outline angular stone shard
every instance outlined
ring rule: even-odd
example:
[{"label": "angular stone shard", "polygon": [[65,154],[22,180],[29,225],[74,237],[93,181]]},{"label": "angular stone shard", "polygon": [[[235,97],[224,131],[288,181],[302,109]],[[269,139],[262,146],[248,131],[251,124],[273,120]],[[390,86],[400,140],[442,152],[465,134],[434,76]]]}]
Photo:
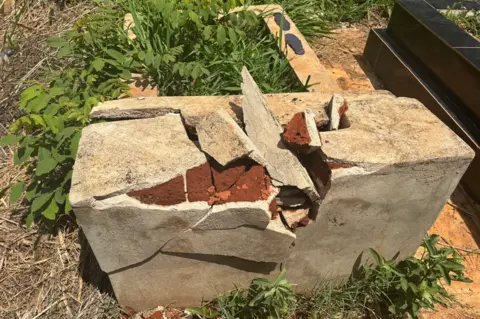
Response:
[{"label": "angular stone shard", "polygon": [[338,130],[340,127],[342,117],[348,109],[348,104],[344,97],[339,94],[335,93],[332,97],[331,101],[327,107],[327,113],[330,119],[328,130]]},{"label": "angular stone shard", "polygon": [[70,200],[73,206],[79,206],[87,205],[95,199],[104,198],[139,190],[146,189],[160,185],[184,174],[187,170],[201,165],[207,162],[206,155],[197,148],[187,135],[180,116],[176,114],[169,114],[162,117],[146,119],[92,124],[83,129],[73,173]]},{"label": "angular stone shard", "polygon": [[260,154],[256,147],[231,116],[224,110],[217,110],[204,118],[196,127],[199,140],[202,150],[210,155],[221,165],[225,166],[236,160],[243,158],[249,158],[266,167],[266,161]]},{"label": "angular stone shard", "polygon": [[281,138],[283,130],[280,124],[271,112],[263,95],[255,82],[246,68],[244,67],[242,71],[243,82],[242,89],[244,96],[242,106],[243,113],[247,134],[260,151],[262,156],[267,160],[267,169],[275,185],[296,186],[307,194],[312,201],[318,201],[320,197],[315,187],[306,170],[295,156],[285,146]]},{"label": "angular stone shard", "polygon": [[308,110],[303,111],[305,112],[296,113],[290,122],[286,126],[282,136],[283,141],[294,151],[300,153],[310,153],[320,148],[322,144],[321,143],[320,137],[315,120],[314,114]]},{"label": "angular stone shard", "polygon": [[[193,254],[231,256],[252,261],[265,262],[282,262],[289,254],[290,248],[296,237],[290,230],[286,229],[282,222],[278,218],[270,221],[265,229],[244,226],[236,228],[205,230],[197,227],[201,227],[202,222],[181,234],[167,243],[162,249],[162,253],[173,253],[179,256]],[[232,225],[227,220],[225,225]],[[208,216],[203,222],[204,223],[208,220]]]}]

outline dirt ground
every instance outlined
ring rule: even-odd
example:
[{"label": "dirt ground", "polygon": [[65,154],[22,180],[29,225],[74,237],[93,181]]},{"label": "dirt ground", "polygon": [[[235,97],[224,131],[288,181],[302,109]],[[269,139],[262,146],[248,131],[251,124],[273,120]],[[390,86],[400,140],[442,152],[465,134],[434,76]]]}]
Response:
[{"label": "dirt ground", "polygon": [[[78,229],[61,227],[54,236],[36,227],[28,231],[22,226],[25,207],[9,205],[7,194],[0,195],[0,318],[14,319],[51,318],[118,318],[127,312],[117,305],[107,277],[99,268],[86,240]],[[471,201],[460,186],[445,207],[429,232],[442,235],[442,245],[451,245],[464,254],[467,275],[474,280],[473,284],[454,283],[448,290],[459,303],[445,310],[439,307],[439,312],[423,312],[421,318],[480,318],[480,258],[478,252],[480,237],[475,224],[474,216],[480,216],[480,206]],[[73,20],[72,15],[79,16],[90,10],[77,4],[60,11],[54,10],[54,18],[62,22],[53,27],[48,14],[43,11],[51,9],[39,7],[34,9],[17,32],[24,32],[25,41],[20,43],[10,65],[0,67],[0,136],[5,135],[10,122],[17,114],[15,105],[20,87],[19,80],[33,79],[42,66],[52,62],[52,55],[39,43],[48,36],[60,32]],[[336,30],[331,38],[317,38],[312,40],[312,46],[318,54],[321,60],[344,90],[367,90],[382,89],[382,83],[369,71],[367,63],[361,58],[369,28],[382,23],[377,21],[376,25],[352,25]],[[12,165],[12,150],[7,148],[0,151],[0,191],[23,173]],[[181,318],[181,311],[174,309],[166,309],[163,318]],[[3,19],[0,23],[0,37],[6,29],[7,21]],[[39,33],[33,32],[32,25],[41,26]]]}]

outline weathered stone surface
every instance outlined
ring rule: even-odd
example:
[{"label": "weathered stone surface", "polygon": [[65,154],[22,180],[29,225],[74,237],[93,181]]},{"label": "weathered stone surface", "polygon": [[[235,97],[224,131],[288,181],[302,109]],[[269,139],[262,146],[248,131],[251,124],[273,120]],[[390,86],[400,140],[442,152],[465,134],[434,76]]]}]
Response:
[{"label": "weathered stone surface", "polygon": [[265,167],[267,162],[259,153],[257,148],[233,119],[225,110],[217,110],[204,118],[196,127],[201,149],[215,159],[221,165],[225,166],[236,160],[243,158],[249,158]]},{"label": "weathered stone surface", "polygon": [[188,138],[179,115],[172,114],[166,116],[148,119],[102,123],[90,125],[83,130],[74,167],[70,197],[73,206],[83,206],[85,201],[91,201],[95,198],[103,198],[129,192],[153,187],[164,183],[184,174],[186,170],[206,163],[206,157]]},{"label": "weathered stone surface", "polygon": [[339,94],[334,94],[327,108],[327,113],[330,119],[328,130],[338,130],[340,127],[342,117],[348,109],[348,104],[344,97]]},{"label": "weathered stone surface", "polygon": [[[291,245],[295,239],[295,235],[284,226],[278,218],[270,221],[265,229],[260,229],[250,226],[242,226],[234,228],[230,227],[225,229],[197,229],[197,226],[201,227],[202,221],[176,238],[172,240],[162,248],[162,252],[167,253],[212,255],[231,256],[252,261],[263,262],[280,262],[286,258],[291,249]],[[231,225],[226,221],[222,223],[218,217],[218,222],[226,226]],[[225,213],[230,213],[231,210],[226,210]],[[207,215],[205,222],[210,218]]]},{"label": "weathered stone surface", "polygon": [[109,273],[136,266],[140,263],[145,263],[159,252],[163,245],[176,236],[191,227],[207,214],[210,207],[206,202],[186,203],[167,207],[144,204],[125,194],[95,202],[91,207],[75,207],[75,214],[103,271]]},{"label": "weathered stone surface", "polygon": [[308,214],[309,216],[309,209],[307,208],[300,208],[298,209],[282,209],[281,213],[287,224],[292,230],[294,230],[299,227],[305,227],[309,224],[313,222],[309,219]]},{"label": "weathered stone surface", "polygon": [[[90,116],[92,120],[115,120],[146,118],[161,116],[171,113],[182,113],[187,126],[194,127],[206,116],[219,109],[226,110],[238,124],[243,125],[242,120],[243,116],[241,107],[243,96],[233,96],[201,96],[155,97],[135,98],[114,100],[100,103],[92,109]],[[282,125],[286,125],[296,113],[309,109],[314,113],[318,128],[328,124],[329,119],[325,110],[333,96],[331,92],[316,92],[314,93],[296,93],[264,94],[270,109]],[[395,98],[389,91],[360,91],[354,92],[350,91],[341,93],[349,102],[352,109],[356,104],[360,104],[373,99],[384,99],[388,97]]]},{"label": "weathered stone surface", "polygon": [[314,201],[319,200],[319,195],[307,172],[296,157],[285,146],[281,139],[282,127],[269,109],[266,101],[257,85],[246,68],[242,68],[242,73],[243,81],[242,90],[244,94],[244,98],[242,107],[247,134],[260,151],[268,163],[267,169],[271,177],[278,185],[295,186],[303,191]]},{"label": "weathered stone surface", "polygon": [[295,114],[291,121],[286,126],[282,135],[282,138],[286,145],[293,151],[299,153],[308,153],[317,150],[321,147],[321,143],[320,136],[318,131],[313,113],[308,110]]},{"label": "weathered stone surface", "polygon": [[[325,153],[328,161],[346,165],[332,170],[331,187],[322,202],[321,211],[314,223],[296,230],[297,239],[295,247],[286,264],[292,282],[298,283],[303,289],[307,289],[323,278],[342,279],[349,275],[356,262],[363,262],[369,257],[368,248],[374,248],[387,258],[391,258],[399,251],[402,258],[415,252],[423,237],[436,219],[443,206],[455,188],[472,159],[474,153],[465,143],[418,101],[407,98],[397,98],[392,100],[372,101],[351,107],[347,115],[353,124],[349,128],[337,131],[321,132],[323,144],[322,149]],[[319,269],[318,264],[330,261]]]}]

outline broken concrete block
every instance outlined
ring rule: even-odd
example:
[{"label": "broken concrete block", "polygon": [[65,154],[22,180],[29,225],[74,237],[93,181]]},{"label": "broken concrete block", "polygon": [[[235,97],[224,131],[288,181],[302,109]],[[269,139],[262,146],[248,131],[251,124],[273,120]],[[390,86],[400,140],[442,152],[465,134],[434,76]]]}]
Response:
[{"label": "broken concrete block", "polygon": [[348,109],[348,104],[344,97],[339,94],[335,93],[332,97],[331,101],[327,107],[327,113],[330,119],[328,130],[338,130],[340,127],[342,117]]},{"label": "broken concrete block", "polygon": [[[291,250],[291,246],[295,239],[295,235],[290,230],[286,229],[282,222],[278,218],[270,221],[265,229],[261,229],[243,226],[235,228],[205,230],[196,228],[197,224],[169,242],[162,248],[162,252],[171,254],[173,253],[179,256],[191,254],[229,256],[233,256],[248,260],[262,262],[280,262],[286,258]],[[198,225],[201,227],[202,220]],[[208,220],[209,216],[204,219]]]},{"label": "broken concrete block", "polygon": [[223,166],[225,166],[236,160],[243,158],[249,158],[261,165],[266,167],[266,161],[260,154],[257,148],[229,114],[223,110],[217,110],[204,118],[196,127],[198,137],[202,150],[207,153]]},{"label": "broken concrete block", "polygon": [[194,144],[188,137],[179,115],[175,114],[171,114],[161,117],[127,121],[101,123],[90,125],[83,129],[73,173],[70,200],[74,207],[84,206],[86,202],[134,191],[148,189],[163,184],[183,175],[187,170],[201,165],[207,162],[206,156]]},{"label": "broken concrete block", "polygon": [[206,215],[210,208],[206,202],[190,203],[168,206],[161,206],[144,204],[133,198],[124,194],[102,200],[96,201],[92,207],[85,206],[75,208],[75,213],[81,227],[87,238],[89,243],[93,250],[102,270],[108,273],[121,271],[129,267],[144,263],[157,254],[163,245],[176,236],[194,225]]},{"label": "broken concrete block", "polygon": [[[398,253],[400,259],[414,253],[428,230],[434,222],[474,156],[473,151],[431,112],[417,100],[406,98],[365,101],[349,108],[348,116],[352,124],[349,128],[335,131],[320,132],[323,143],[322,148],[328,163],[334,162],[338,167],[332,169],[331,186],[322,202],[321,211],[313,224],[297,229],[295,246],[285,265],[289,272],[289,280],[310,288],[321,277],[339,279],[349,277],[354,266],[364,262],[369,257],[368,248],[373,248],[389,259]],[[329,263],[319,269],[319,263],[328,259]]]},{"label": "broken concrete block", "polygon": [[282,135],[283,140],[290,149],[298,153],[310,153],[320,148],[322,144],[321,143],[320,137],[315,120],[314,114],[310,110],[306,110],[303,112],[296,113],[290,122],[286,126]]},{"label": "broken concrete block", "polygon": [[244,96],[242,106],[244,120],[247,134],[260,151],[262,156],[267,160],[267,169],[275,186],[295,186],[306,193],[312,201],[318,201],[320,197],[307,172],[296,157],[285,146],[281,138],[281,134],[283,130],[281,126],[268,107],[266,101],[257,85],[246,68],[242,68],[242,75],[243,79],[242,90]]}]

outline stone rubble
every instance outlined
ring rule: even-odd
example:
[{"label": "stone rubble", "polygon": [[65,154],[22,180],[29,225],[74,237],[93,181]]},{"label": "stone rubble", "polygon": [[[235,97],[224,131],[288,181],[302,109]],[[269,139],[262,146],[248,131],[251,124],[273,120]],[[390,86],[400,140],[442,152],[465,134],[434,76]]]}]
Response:
[{"label": "stone rubble", "polygon": [[344,97],[339,94],[335,93],[332,98],[327,108],[327,113],[330,120],[328,127],[328,130],[338,130],[341,125],[341,121],[343,116],[348,109],[348,104]]}]

